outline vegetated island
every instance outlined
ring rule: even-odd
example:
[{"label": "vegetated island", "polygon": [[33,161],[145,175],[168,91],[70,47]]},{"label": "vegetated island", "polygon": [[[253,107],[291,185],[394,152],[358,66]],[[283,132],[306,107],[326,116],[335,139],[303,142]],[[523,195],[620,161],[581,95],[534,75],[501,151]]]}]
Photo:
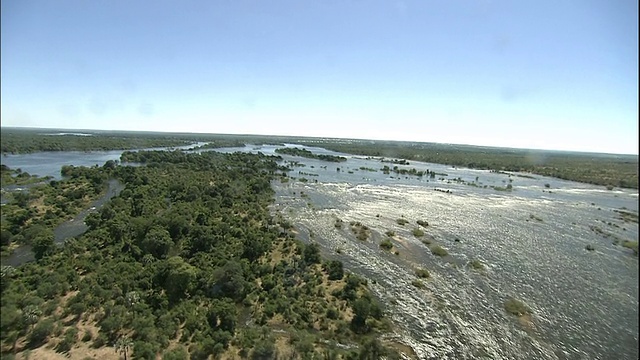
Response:
[{"label": "vegetated island", "polygon": [[347,158],[339,156],[320,154],[315,154],[308,150],[301,148],[293,147],[295,148],[279,148],[274,151],[277,153],[302,157],[321,160],[323,161],[336,162],[342,162],[347,161]]},{"label": "vegetated island", "polygon": [[[114,162],[102,167],[70,167],[63,169],[70,179],[50,183],[45,191],[44,205],[34,204],[32,195],[15,200],[15,208],[48,207],[44,217],[70,212],[63,205],[82,199],[89,191],[98,192],[104,179],[116,178],[125,188],[101,208],[86,217],[87,232],[59,247],[51,243],[51,226],[57,222],[39,221],[42,211],[24,213],[17,226],[39,223],[44,229],[36,234],[37,260],[17,267],[3,266],[1,281],[1,357],[50,356],[57,352],[75,358],[94,352],[103,356],[151,359],[159,357],[176,359],[239,358],[264,359],[278,358],[297,359],[317,358],[340,359],[400,359],[394,344],[379,337],[392,328],[383,308],[367,289],[367,281],[344,270],[341,261],[323,261],[318,244],[301,242],[289,231],[291,224],[281,217],[271,215],[269,207],[273,200],[272,180],[278,176],[277,158],[261,154],[205,152],[201,153],[139,151],[124,153],[121,159],[148,166],[126,166]],[[69,195],[48,199],[48,193]]]}]

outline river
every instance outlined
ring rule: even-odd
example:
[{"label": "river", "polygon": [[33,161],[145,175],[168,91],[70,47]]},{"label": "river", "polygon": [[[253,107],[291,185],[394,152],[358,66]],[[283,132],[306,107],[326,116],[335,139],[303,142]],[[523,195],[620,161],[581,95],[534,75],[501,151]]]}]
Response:
[{"label": "river", "polygon": [[[367,278],[374,293],[381,299],[397,327],[396,339],[411,346],[420,359],[638,359],[638,257],[612,241],[638,240],[638,223],[621,220],[619,210],[638,213],[638,191],[625,189],[607,190],[603,187],[528,174],[504,174],[416,162],[398,168],[436,171],[436,178],[381,173],[378,169],[389,163],[308,147],[313,152],[348,157],[347,162],[335,163],[283,155],[284,161],[297,161],[305,165],[294,167],[289,176],[308,180],[273,181],[276,198],[272,209],[293,221],[301,239],[318,241],[325,256],[343,261],[346,268]],[[92,165],[119,158],[121,152],[27,154],[4,157],[2,163],[37,175],[58,177],[61,165]],[[416,220],[428,221],[424,237],[446,249],[449,255],[437,257],[411,232],[416,226]],[[508,297],[520,298],[532,311],[531,317],[518,318],[505,312],[503,304]],[[350,221],[359,221],[372,229],[368,241],[356,240],[348,225]],[[212,149],[224,152],[244,151],[274,154],[277,146]],[[428,269],[432,277],[423,280],[425,287],[420,290],[412,285],[417,267]],[[378,246],[388,230],[396,232],[392,242],[397,255]],[[485,265],[485,270],[474,270],[469,265],[475,259]],[[333,226],[338,218],[346,224],[341,230]],[[502,188],[512,185],[512,191],[497,191],[490,186]],[[399,225],[396,219],[409,220],[408,225]],[[586,245],[594,245],[595,251],[586,251]]]}]

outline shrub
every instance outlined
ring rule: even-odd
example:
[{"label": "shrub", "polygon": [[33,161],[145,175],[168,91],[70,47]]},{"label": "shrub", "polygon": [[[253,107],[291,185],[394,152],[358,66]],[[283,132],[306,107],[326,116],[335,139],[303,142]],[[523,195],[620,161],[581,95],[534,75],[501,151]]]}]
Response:
[{"label": "shrub", "polygon": [[412,234],[416,237],[420,237],[424,236],[425,232],[418,228],[416,228],[412,230]]},{"label": "shrub", "polygon": [[421,220],[417,220],[417,224],[424,227],[428,227],[429,226],[428,222]]},{"label": "shrub", "polygon": [[430,276],[430,274],[428,270],[426,269],[420,269],[416,270],[416,276],[420,277],[421,278],[429,278]]},{"label": "shrub", "polygon": [[595,247],[593,245],[589,244],[587,245],[586,245],[585,249],[589,251],[594,251],[595,249]]},{"label": "shrub", "polygon": [[424,289],[425,287],[424,282],[423,284],[420,280],[414,279],[411,284],[415,287],[419,289]]},{"label": "shrub", "polygon": [[485,267],[483,263],[476,259],[470,262],[470,266],[474,269],[479,270],[483,270]]},{"label": "shrub", "polygon": [[393,246],[393,245],[389,239],[386,239],[382,241],[379,246],[384,249],[386,250],[390,250]]},{"label": "shrub", "polygon": [[93,337],[91,332],[87,330],[84,334],[81,340],[84,342],[86,342],[91,341]]},{"label": "shrub", "polygon": [[396,220],[397,224],[402,225],[402,226],[408,224],[409,222],[409,221],[403,218],[400,218]]},{"label": "shrub", "polygon": [[54,329],[54,321],[51,319],[45,319],[36,325],[28,336],[29,344],[32,347],[37,347],[44,343],[47,338],[51,335]]},{"label": "shrub", "polygon": [[521,301],[514,298],[509,298],[504,304],[505,310],[509,313],[514,315],[521,316],[527,314],[531,313],[530,312],[529,308]]},{"label": "shrub", "polygon": [[449,255],[448,254],[448,253],[445,249],[438,245],[436,245],[430,248],[432,254],[442,257]]},{"label": "shrub", "polygon": [[390,230],[387,230],[385,233],[386,236],[390,237],[394,237],[396,235],[394,231]]}]

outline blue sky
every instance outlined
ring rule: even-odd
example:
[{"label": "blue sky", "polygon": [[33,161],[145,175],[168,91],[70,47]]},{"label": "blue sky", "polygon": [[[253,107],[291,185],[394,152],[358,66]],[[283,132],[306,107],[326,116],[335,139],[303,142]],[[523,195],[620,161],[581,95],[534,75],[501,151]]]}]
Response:
[{"label": "blue sky", "polygon": [[638,2],[626,0],[604,1],[518,1],[464,0],[381,1],[371,0],[314,1],[105,1],[60,1],[3,0],[1,4],[1,126],[294,135],[400,140],[638,154]]}]

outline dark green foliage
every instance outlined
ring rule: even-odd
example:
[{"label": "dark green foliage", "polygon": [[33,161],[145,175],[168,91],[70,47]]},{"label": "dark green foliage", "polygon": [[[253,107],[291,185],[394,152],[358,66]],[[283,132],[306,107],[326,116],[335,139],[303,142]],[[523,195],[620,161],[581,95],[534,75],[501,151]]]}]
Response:
[{"label": "dark green foliage", "polygon": [[325,271],[327,272],[329,281],[330,280],[340,280],[344,277],[344,273],[342,261],[332,260],[331,261],[327,261],[323,266]]},{"label": "dark green foliage", "polygon": [[319,247],[317,243],[310,243],[304,247],[303,256],[304,261],[308,264],[313,264],[320,263],[321,260],[320,255]]},{"label": "dark green foliage", "polygon": [[189,355],[185,348],[181,346],[178,347],[164,353],[162,357],[163,360],[187,360],[189,359]]},{"label": "dark green foliage", "polygon": [[300,148],[279,148],[275,150],[276,153],[285,154],[289,155],[315,159],[332,162],[343,162],[347,160],[345,157],[329,155],[321,154],[315,154],[308,150]]},{"label": "dark green foliage", "polygon": [[53,333],[54,325],[54,321],[51,319],[45,319],[38,323],[29,334],[28,339],[29,343],[29,347],[34,348],[38,347],[43,344],[48,337]]}]

